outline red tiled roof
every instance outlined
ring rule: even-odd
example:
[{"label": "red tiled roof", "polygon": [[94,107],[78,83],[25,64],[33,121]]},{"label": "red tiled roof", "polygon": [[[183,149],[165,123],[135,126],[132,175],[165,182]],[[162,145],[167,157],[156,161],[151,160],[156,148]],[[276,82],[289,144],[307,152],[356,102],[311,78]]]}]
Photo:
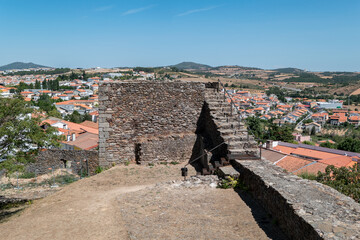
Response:
[{"label": "red tiled roof", "polygon": [[91,133],[98,134],[99,132],[99,130],[94,128],[85,126],[75,123],[63,120],[55,120],[47,119],[43,121],[43,123],[45,122],[50,124],[50,125],[54,124],[58,122],[60,122],[67,125],[69,129],[65,129],[65,130],[70,131],[90,132]]},{"label": "red tiled roof", "polygon": [[314,150],[302,148],[297,148],[291,153],[294,154],[301,156],[309,157],[317,159],[326,159],[335,157],[339,156],[338,154],[334,154],[321,151]]},{"label": "red tiled roof", "polygon": [[94,103],[94,100],[70,100],[61,102],[57,103],[54,104],[58,105],[65,105],[78,104],[93,103]]},{"label": "red tiled roof", "polygon": [[277,145],[279,146],[274,147],[273,149],[280,152],[287,154],[289,154],[296,150],[296,148],[294,148],[283,146]]},{"label": "red tiled roof", "polygon": [[350,119],[348,120],[353,121],[360,121],[360,116],[352,116],[348,118]]},{"label": "red tiled roof", "polygon": [[87,133],[82,133],[84,134],[79,134],[75,140],[76,141],[72,141],[66,142],[66,144],[75,146],[82,149],[89,150],[97,147],[98,145],[98,136],[97,134]]},{"label": "red tiled roof", "polygon": [[99,112],[97,111],[93,111],[95,112],[92,112],[88,115],[92,115],[99,116]]},{"label": "red tiled roof", "polygon": [[99,124],[97,123],[95,123],[91,121],[85,121],[79,124],[84,126],[93,128],[98,129],[99,128]]},{"label": "red tiled roof", "polygon": [[352,160],[352,157],[346,156],[338,155],[335,157],[322,160],[317,161],[328,165],[333,165],[338,168],[343,167],[351,166],[355,164],[356,162]]},{"label": "red tiled roof", "polygon": [[322,163],[316,162],[312,163],[310,163],[310,164],[298,170],[293,172],[295,174],[300,175],[302,173],[309,173],[314,174],[316,175],[319,171],[324,173],[326,168],[328,165]]},{"label": "red tiled roof", "polygon": [[328,113],[324,112],[322,113],[316,113],[311,116],[313,117],[321,117],[328,116]]},{"label": "red tiled roof", "polygon": [[292,172],[297,170],[309,164],[313,161],[291,156],[287,156],[277,162],[276,165],[277,165],[285,169],[289,172]]}]

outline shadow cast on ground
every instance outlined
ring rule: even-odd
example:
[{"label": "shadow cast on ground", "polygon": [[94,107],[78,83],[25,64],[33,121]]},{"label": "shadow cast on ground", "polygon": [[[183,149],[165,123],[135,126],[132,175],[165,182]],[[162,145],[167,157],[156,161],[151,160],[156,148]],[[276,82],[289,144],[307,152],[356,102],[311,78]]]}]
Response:
[{"label": "shadow cast on ground", "polygon": [[277,240],[287,240],[289,239],[280,229],[277,225],[276,219],[272,218],[270,214],[268,214],[264,208],[246,191],[240,189],[236,189],[233,191],[235,191],[251,210],[251,212],[254,218],[258,225],[265,233],[270,239]]}]

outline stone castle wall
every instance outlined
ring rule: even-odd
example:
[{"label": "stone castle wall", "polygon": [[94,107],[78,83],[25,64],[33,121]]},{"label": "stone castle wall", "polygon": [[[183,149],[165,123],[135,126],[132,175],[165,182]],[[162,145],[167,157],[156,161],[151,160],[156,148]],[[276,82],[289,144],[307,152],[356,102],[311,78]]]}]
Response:
[{"label": "stone castle wall", "polygon": [[240,180],[249,188],[248,190],[254,198],[258,200],[268,212],[275,219],[279,226],[290,239],[306,239],[310,240],[325,239],[360,239],[360,204],[356,203],[353,199],[342,194],[330,187],[317,182],[303,179],[293,174],[285,172],[281,168],[266,160],[245,160],[241,161],[234,161],[233,164],[240,172]]},{"label": "stone castle wall", "polygon": [[38,174],[42,174],[49,173],[49,168],[58,169],[65,168],[72,169],[73,173],[79,174],[82,167],[84,172],[86,168],[86,162],[84,162],[85,159],[88,160],[90,174],[94,174],[96,169],[99,165],[98,156],[98,151],[74,150],[47,150],[45,151],[40,151],[36,158],[34,163],[31,163],[26,166],[26,172],[35,172]]},{"label": "stone castle wall", "polygon": [[106,83],[101,85],[99,91],[99,155],[100,165],[105,166],[115,163],[119,163],[136,160],[138,163],[162,161],[186,161],[190,159],[192,148],[196,139],[195,133],[199,116],[204,102],[204,97],[205,85],[201,83],[187,82],[124,82],[122,83]]}]

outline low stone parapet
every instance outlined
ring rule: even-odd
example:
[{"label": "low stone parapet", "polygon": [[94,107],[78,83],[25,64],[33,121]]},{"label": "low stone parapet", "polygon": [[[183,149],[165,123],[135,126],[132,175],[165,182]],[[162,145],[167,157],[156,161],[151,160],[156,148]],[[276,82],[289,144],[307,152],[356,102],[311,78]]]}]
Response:
[{"label": "low stone parapet", "polygon": [[40,151],[34,162],[27,165],[26,167],[26,171],[31,172],[36,172],[36,174],[44,174],[49,172],[49,168],[55,169],[71,169],[75,173],[80,173],[81,169],[85,172],[87,168],[86,162],[84,160],[88,161],[89,174],[94,174],[96,169],[99,165],[98,151],[76,150],[43,150],[45,151]]},{"label": "low stone parapet", "polygon": [[292,239],[360,239],[360,204],[356,203],[353,199],[342,194],[330,187],[314,181],[307,180],[286,172],[281,168],[265,160],[256,161],[252,160],[237,160],[232,164],[240,173],[240,180],[244,182],[248,187],[254,198],[260,201],[263,206],[277,221],[281,229]]}]

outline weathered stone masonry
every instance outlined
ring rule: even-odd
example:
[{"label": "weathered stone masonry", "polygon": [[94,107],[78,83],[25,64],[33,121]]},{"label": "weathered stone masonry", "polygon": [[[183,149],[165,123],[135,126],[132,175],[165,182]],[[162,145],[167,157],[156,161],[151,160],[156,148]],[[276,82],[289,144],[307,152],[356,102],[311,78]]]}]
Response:
[{"label": "weathered stone masonry", "polygon": [[99,93],[99,140],[99,157],[100,165],[107,166],[113,162],[118,163],[135,160],[140,163],[146,162],[163,161],[187,161],[190,159],[193,146],[196,139],[196,125],[204,102],[205,90],[205,85],[201,83],[181,82],[124,82],[122,83],[107,83],[100,86]]},{"label": "weathered stone masonry", "polygon": [[86,167],[86,163],[84,162],[85,158],[88,162],[90,174],[94,174],[96,169],[99,165],[98,156],[98,151],[74,150],[51,150],[49,149],[45,151],[40,151],[38,156],[36,157],[36,161],[27,165],[26,170],[29,172],[35,172],[38,174],[44,174],[49,172],[49,168],[58,169],[65,168],[72,169],[73,173],[79,173],[81,166],[84,170]]},{"label": "weathered stone masonry", "polygon": [[[200,83],[166,83],[143,82],[139,83],[113,83],[100,86],[100,116],[99,121],[100,129],[99,158],[101,166],[108,165],[113,162],[118,163],[130,160],[136,160],[140,163],[158,161],[187,161],[192,158],[202,155],[204,149],[208,150],[224,141],[224,145],[209,153],[209,158],[223,158],[228,153],[240,155],[241,161],[237,160],[232,161],[233,166],[240,171],[240,179],[249,189],[252,194],[278,222],[280,226],[290,239],[359,239],[360,219],[359,221],[360,205],[349,198],[322,184],[302,179],[289,173],[284,173],[282,169],[264,160],[251,160],[241,157],[243,152],[256,152],[254,138],[248,135],[244,126],[234,127],[235,123],[231,118],[227,119],[226,115],[229,111],[229,106],[220,102],[216,92],[209,94],[209,88],[206,94],[205,85]],[[204,159],[200,159],[202,169],[208,162]],[[207,87],[217,88],[215,84]]]}]

